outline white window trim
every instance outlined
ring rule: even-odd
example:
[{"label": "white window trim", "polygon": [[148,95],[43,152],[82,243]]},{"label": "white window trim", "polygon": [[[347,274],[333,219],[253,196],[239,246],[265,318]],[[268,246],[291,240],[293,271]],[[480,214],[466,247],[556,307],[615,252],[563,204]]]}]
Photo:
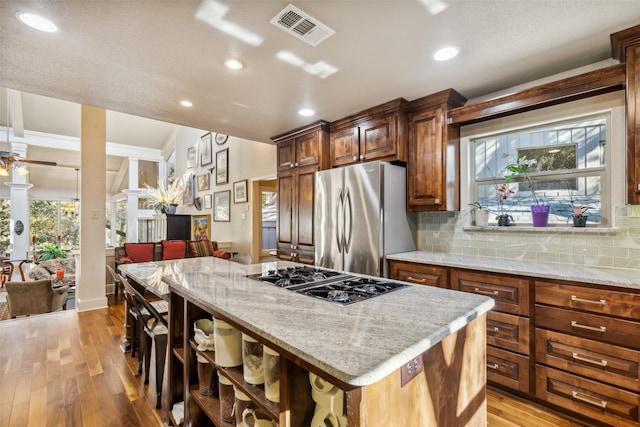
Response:
[{"label": "white window trim", "polygon": [[463,210],[475,199],[473,194],[474,182],[471,159],[473,159],[473,140],[486,137],[498,133],[512,132],[524,128],[538,127],[550,123],[578,118],[588,115],[609,113],[610,117],[607,120],[607,141],[605,154],[607,163],[607,171],[602,189],[602,210],[603,226],[615,227],[614,207],[624,205],[626,196],[626,122],[625,91],[619,91],[584,99],[478,123],[460,127],[460,180],[461,184],[460,205]]}]

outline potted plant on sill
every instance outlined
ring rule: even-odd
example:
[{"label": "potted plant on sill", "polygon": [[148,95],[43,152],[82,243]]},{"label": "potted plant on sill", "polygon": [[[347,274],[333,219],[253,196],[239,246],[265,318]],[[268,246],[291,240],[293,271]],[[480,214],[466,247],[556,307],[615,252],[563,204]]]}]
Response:
[{"label": "potted plant on sill", "polygon": [[586,227],[586,224],[588,216],[583,214],[591,208],[588,206],[574,205],[572,200],[572,206],[573,214],[568,217],[568,220],[571,219],[573,220],[573,227]]},{"label": "potted plant on sill", "polygon": [[[505,179],[508,184],[515,176],[521,175],[531,191],[531,195],[534,203],[531,207],[532,221],[534,227],[547,227],[550,209],[550,205],[541,203],[537,196],[529,173],[535,170],[537,160],[533,159],[528,160],[525,156],[518,155],[514,164],[506,165],[505,170],[511,173],[507,175],[505,172]],[[507,157],[507,153],[503,154],[503,158]]]},{"label": "potted plant on sill", "polygon": [[151,207],[158,213],[168,214],[170,215],[175,214],[179,201],[181,200],[186,191],[183,180],[176,180],[165,188],[164,183],[160,182],[157,188],[153,188],[146,184],[145,185],[149,193]]},{"label": "potted plant on sill", "polygon": [[505,203],[511,196],[515,194],[515,191],[510,188],[505,184],[501,184],[496,186],[497,197],[498,199],[499,212],[496,218],[498,226],[508,226],[512,225],[513,217],[508,213],[509,211],[505,208]]},{"label": "potted plant on sill", "polygon": [[57,258],[63,258],[61,259],[67,258],[67,254],[65,250],[62,249],[55,245],[45,245],[39,253],[38,259],[38,263]]},{"label": "potted plant on sill", "polygon": [[487,207],[478,201],[468,204],[473,208],[469,211],[473,216],[473,220],[476,226],[485,227],[488,225],[488,218],[489,212]]}]

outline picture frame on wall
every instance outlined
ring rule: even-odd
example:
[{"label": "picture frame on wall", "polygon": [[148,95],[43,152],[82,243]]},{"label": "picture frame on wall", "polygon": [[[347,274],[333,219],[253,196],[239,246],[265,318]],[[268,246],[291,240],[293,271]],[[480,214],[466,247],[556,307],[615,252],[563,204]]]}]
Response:
[{"label": "picture frame on wall", "polygon": [[187,168],[193,168],[197,166],[197,147],[193,146],[195,147],[189,147],[187,150]]},{"label": "picture frame on wall", "polygon": [[198,175],[197,180],[197,187],[198,191],[205,191],[210,189],[210,176],[209,172],[204,174]]},{"label": "picture frame on wall", "polygon": [[208,194],[204,195],[204,208],[207,209],[212,209],[212,194]]},{"label": "picture frame on wall", "polygon": [[216,152],[216,185],[227,184],[229,180],[228,179],[228,148],[220,151]]},{"label": "picture frame on wall", "polygon": [[231,194],[230,190],[215,192],[213,196],[213,208],[214,216],[213,220],[217,222],[230,222],[230,198]]},{"label": "picture frame on wall", "polygon": [[233,186],[234,196],[234,203],[243,203],[248,202],[247,187],[247,179],[235,182],[234,182]]},{"label": "picture frame on wall", "polygon": [[211,164],[213,160],[212,157],[212,133],[208,132],[201,137],[200,146],[200,162],[201,166],[203,166]]},{"label": "picture frame on wall", "polygon": [[203,214],[201,215],[192,215],[192,240],[210,240],[210,214]]},{"label": "picture frame on wall", "polygon": [[183,196],[183,205],[190,205],[194,203],[194,182],[195,178],[192,172],[184,174],[183,178],[185,184],[186,190]]}]

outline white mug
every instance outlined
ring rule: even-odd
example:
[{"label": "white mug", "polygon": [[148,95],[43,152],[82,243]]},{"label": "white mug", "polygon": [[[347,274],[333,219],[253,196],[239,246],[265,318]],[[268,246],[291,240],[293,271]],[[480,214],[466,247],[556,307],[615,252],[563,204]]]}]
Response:
[{"label": "white mug", "polygon": [[242,415],[243,423],[245,427],[273,427],[277,426],[277,423],[270,419],[266,413],[260,409],[257,409],[249,407],[244,410]]}]

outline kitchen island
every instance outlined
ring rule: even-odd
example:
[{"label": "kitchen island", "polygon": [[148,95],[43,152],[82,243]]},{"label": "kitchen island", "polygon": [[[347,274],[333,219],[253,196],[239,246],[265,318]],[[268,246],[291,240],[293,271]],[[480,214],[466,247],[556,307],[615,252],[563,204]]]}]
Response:
[{"label": "kitchen island", "polygon": [[[485,383],[486,343],[485,330],[486,313],[494,306],[494,300],[483,296],[418,286],[410,286],[355,304],[344,306],[324,301],[251,279],[245,276],[296,265],[282,261],[248,266],[210,257],[126,265],[126,275],[137,281],[147,280],[150,263],[158,266],[153,275],[168,284],[170,293],[169,380],[170,405],[186,399],[185,418],[192,425],[228,425],[219,419],[216,397],[203,397],[197,392],[196,350],[193,344],[193,321],[212,316],[227,322],[280,354],[280,404],[266,401],[262,388],[243,383],[241,368],[217,368],[282,426],[309,427],[314,408],[309,381],[310,372],[344,391],[345,401],[344,413],[348,426],[469,425],[486,425]],[[410,364],[413,374],[402,373]]]}]

